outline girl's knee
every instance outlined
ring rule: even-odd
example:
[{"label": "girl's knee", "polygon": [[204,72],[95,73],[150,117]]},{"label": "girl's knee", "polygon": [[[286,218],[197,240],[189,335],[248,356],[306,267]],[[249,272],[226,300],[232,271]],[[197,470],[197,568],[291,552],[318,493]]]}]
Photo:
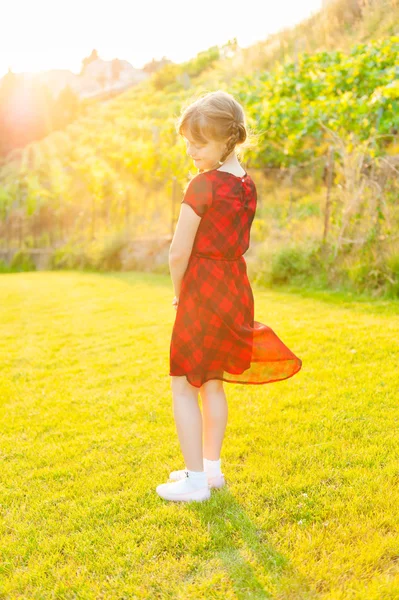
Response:
[{"label": "girl's knee", "polygon": [[223,384],[223,380],[214,379],[216,380],[209,380],[202,385],[200,389],[201,393],[201,395],[205,397],[207,395],[218,393],[224,390]]},{"label": "girl's knee", "polygon": [[199,397],[198,396],[199,389],[196,387],[191,385],[187,379],[185,375],[181,376],[171,376],[171,386],[173,395],[191,395],[195,397]]}]

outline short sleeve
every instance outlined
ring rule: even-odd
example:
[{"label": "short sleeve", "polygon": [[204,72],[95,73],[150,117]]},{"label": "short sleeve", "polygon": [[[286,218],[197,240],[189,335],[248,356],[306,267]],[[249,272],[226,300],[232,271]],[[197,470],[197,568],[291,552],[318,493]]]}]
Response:
[{"label": "short sleeve", "polygon": [[189,204],[198,216],[203,217],[212,203],[213,195],[213,188],[211,180],[203,174],[199,173],[189,182],[185,190],[183,199],[181,203]]}]

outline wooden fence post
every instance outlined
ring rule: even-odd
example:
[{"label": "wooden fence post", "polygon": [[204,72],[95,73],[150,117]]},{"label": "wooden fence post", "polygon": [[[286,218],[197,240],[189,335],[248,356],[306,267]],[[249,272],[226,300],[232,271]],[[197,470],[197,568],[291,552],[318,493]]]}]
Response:
[{"label": "wooden fence post", "polygon": [[20,249],[22,248],[23,232],[23,220],[21,212],[21,210],[19,210],[18,215],[18,248]]},{"label": "wooden fence post", "polygon": [[127,187],[125,187],[125,227],[128,234],[129,234],[130,230],[130,196],[128,193]]},{"label": "wooden fence post", "polygon": [[293,168],[289,166],[289,206],[288,210],[287,221],[291,218],[292,209],[293,205],[293,190],[292,192],[293,186]]},{"label": "wooden fence post", "polygon": [[330,145],[328,150],[327,167],[327,186],[326,199],[324,219],[324,227],[322,243],[326,244],[329,229],[329,225],[331,208],[331,192],[333,175],[334,165],[334,154],[331,146]]},{"label": "wooden fence post", "polygon": [[11,207],[7,206],[5,214],[5,236],[6,248],[8,252],[10,245],[10,235],[9,224],[10,220],[9,215],[10,217]]},{"label": "wooden fence post", "polygon": [[92,192],[91,201],[91,242],[95,237],[96,220],[95,201],[94,194]]},{"label": "wooden fence post", "polygon": [[176,198],[177,188],[177,183],[176,176],[173,176],[172,181],[171,209],[171,228],[170,232],[171,236],[173,236],[174,230],[174,215]]}]

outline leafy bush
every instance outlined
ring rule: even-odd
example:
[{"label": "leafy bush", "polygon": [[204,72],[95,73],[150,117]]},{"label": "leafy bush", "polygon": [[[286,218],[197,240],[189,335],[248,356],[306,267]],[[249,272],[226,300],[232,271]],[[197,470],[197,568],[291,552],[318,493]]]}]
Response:
[{"label": "leafy bush", "polygon": [[288,283],[294,280],[299,280],[313,277],[318,273],[322,273],[325,269],[317,246],[289,246],[281,248],[276,254],[272,255],[271,266],[271,282],[276,283]]},{"label": "leafy bush", "polygon": [[56,249],[53,254],[50,260],[50,266],[54,269],[77,269],[91,266],[90,261],[84,248],[68,243],[63,246]]},{"label": "leafy bush", "polygon": [[390,270],[390,278],[387,292],[394,297],[399,297],[399,253],[391,256],[387,261],[387,265]]},{"label": "leafy bush", "polygon": [[9,265],[2,259],[0,259],[0,273],[7,273],[11,272],[11,269]]},{"label": "leafy bush", "polygon": [[104,270],[120,270],[122,266],[121,257],[120,253],[127,244],[128,240],[126,235],[123,231],[122,233],[117,233],[105,239],[99,255],[98,261],[95,266],[99,269]]},{"label": "leafy bush", "polygon": [[375,295],[385,294],[394,297],[399,296],[399,254],[393,254],[387,257],[376,257],[372,250],[363,249],[363,251],[355,254],[353,253],[345,257],[344,263],[340,265],[341,272],[356,292],[369,292]]},{"label": "leafy bush", "polygon": [[27,252],[23,250],[18,250],[14,255],[10,263],[10,267],[12,271],[36,271],[36,266],[34,262],[30,256]]},{"label": "leafy bush", "polygon": [[259,218],[255,217],[252,224],[251,229],[251,242],[260,242],[266,239],[270,235],[271,229],[269,222],[264,219]]}]

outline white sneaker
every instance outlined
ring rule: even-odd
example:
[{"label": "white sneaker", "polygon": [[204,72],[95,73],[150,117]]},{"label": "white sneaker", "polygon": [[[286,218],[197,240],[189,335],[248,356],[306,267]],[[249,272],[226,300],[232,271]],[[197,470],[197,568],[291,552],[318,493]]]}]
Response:
[{"label": "white sneaker", "polygon": [[[212,477],[207,474],[208,484],[210,488],[220,488],[224,486],[226,482],[223,473]],[[186,470],[183,469],[181,470],[172,471],[169,476],[169,479],[173,481],[178,481],[186,477]]]},{"label": "white sneaker", "polygon": [[184,478],[174,482],[161,484],[157,486],[156,491],[160,497],[166,500],[177,501],[203,501],[209,499],[211,495],[208,483],[205,487],[195,489],[189,477],[184,476]]}]

